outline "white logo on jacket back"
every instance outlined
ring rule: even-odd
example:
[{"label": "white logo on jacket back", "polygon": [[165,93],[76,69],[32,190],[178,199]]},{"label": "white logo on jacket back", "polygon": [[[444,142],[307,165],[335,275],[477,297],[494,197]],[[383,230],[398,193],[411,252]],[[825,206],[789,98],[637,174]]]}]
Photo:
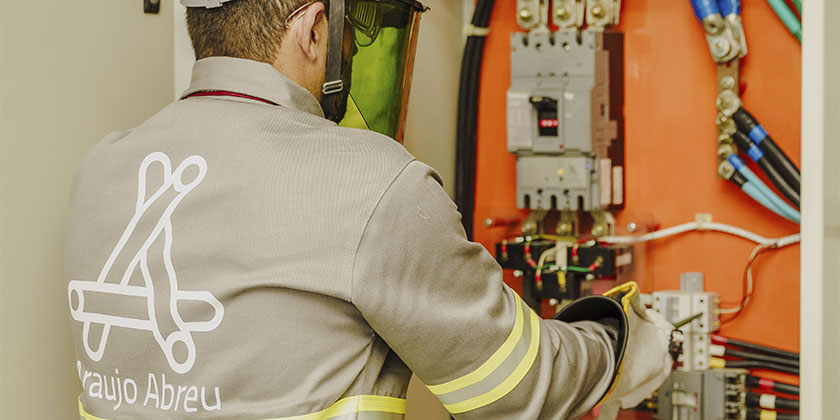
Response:
[{"label": "white logo on jacket back", "polygon": [[[95,282],[74,280],[69,283],[68,294],[72,318],[83,323],[83,342],[87,355],[94,361],[101,360],[105,352],[111,328],[116,327],[151,332],[173,370],[182,374],[190,371],[196,361],[196,348],[192,333],[212,331],[220,325],[224,311],[222,304],[209,291],[189,291],[179,290],[178,281],[171,258],[173,234],[171,216],[184,197],[201,183],[207,172],[207,162],[200,156],[195,155],[187,158],[173,171],[167,154],[156,152],[147,156],[141,164],[138,179],[138,195],[135,212]],[[106,282],[115,262],[134,235],[137,226],[151,206],[161,199],[171,189],[176,193],[169,203],[160,202],[166,208],[146,238],[133,238],[143,240],[142,245],[122,274],[120,283]],[[119,298],[144,299],[148,310],[148,319],[100,313],[86,309],[86,299],[95,299],[103,294]],[[162,334],[157,318],[155,303],[155,286],[162,287],[166,284],[169,288],[169,314],[177,329],[166,336]],[[193,322],[183,320],[178,309],[178,302],[199,302],[212,306],[215,315],[208,321]],[[148,255],[149,247],[163,236],[163,260],[167,281],[152,278]],[[164,183],[146,199],[146,183],[149,167],[153,162],[163,165]],[[90,326],[97,323],[102,326],[102,332],[97,346],[93,347],[90,341]],[[186,350],[186,359],[182,361],[176,360],[174,348],[179,342]],[[129,281],[138,269],[143,278],[144,286],[129,285]],[[198,169],[198,176],[185,183],[184,172],[189,168]]]}]

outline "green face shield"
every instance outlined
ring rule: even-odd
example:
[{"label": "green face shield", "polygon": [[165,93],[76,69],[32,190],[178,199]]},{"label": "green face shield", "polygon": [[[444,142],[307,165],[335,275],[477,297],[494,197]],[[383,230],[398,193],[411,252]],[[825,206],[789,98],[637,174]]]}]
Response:
[{"label": "green face shield", "polygon": [[[378,132],[402,142],[404,133],[404,125],[415,52],[420,15],[427,9],[415,0],[345,0],[343,14],[345,18],[341,24],[334,19],[330,19],[330,50],[327,62],[327,82],[324,87],[324,105],[327,116],[337,120],[341,126],[366,129]],[[341,11],[340,1],[333,0],[329,6],[329,15],[334,16]],[[341,65],[339,71],[336,66],[339,47],[341,51]],[[336,39],[342,39],[341,44],[332,42]]]}]

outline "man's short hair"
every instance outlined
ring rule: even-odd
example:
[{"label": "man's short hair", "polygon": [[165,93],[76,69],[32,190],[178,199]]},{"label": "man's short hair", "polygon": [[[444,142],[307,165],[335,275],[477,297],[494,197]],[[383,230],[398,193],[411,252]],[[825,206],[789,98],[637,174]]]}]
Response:
[{"label": "man's short hair", "polygon": [[219,56],[249,59],[271,64],[275,61],[282,38],[286,31],[285,23],[289,16],[298,8],[306,4],[309,0],[234,0],[216,8],[191,7],[187,9],[187,27],[197,59]]}]

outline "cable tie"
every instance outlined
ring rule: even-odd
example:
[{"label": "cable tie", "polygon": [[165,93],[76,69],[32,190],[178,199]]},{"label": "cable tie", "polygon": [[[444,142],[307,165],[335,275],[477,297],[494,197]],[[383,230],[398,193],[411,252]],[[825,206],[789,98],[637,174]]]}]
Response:
[{"label": "cable tie", "polygon": [[697,213],[695,216],[695,220],[697,227],[697,231],[706,231],[706,224],[713,223],[713,218],[711,214],[707,213]]},{"label": "cable tie", "polygon": [[468,37],[485,37],[489,35],[490,31],[490,27],[482,27],[476,26],[472,24],[468,24],[464,26],[463,31],[464,35]]}]

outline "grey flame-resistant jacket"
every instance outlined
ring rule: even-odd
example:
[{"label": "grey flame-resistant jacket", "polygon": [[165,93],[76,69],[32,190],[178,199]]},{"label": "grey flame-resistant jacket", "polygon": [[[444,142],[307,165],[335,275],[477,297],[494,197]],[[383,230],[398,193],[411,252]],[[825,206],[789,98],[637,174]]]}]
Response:
[{"label": "grey flame-resistant jacket", "polygon": [[342,128],[324,119],[316,98],[269,65],[233,58],[208,58],[196,63],[189,92],[227,91],[240,95],[190,97],[173,103],[134,130],[110,134],[87,154],[74,179],[66,246],[68,296],[81,384],[79,412],[82,419],[399,419],[406,412],[404,398],[411,371],[415,373],[458,419],[558,419],[580,416],[596,404],[610,386],[615,365],[611,332],[596,322],[570,324],[538,318],[502,280],[502,270],[482,246],[466,241],[456,208],[442,190],[437,173],[413,158],[399,143],[373,132]]}]

